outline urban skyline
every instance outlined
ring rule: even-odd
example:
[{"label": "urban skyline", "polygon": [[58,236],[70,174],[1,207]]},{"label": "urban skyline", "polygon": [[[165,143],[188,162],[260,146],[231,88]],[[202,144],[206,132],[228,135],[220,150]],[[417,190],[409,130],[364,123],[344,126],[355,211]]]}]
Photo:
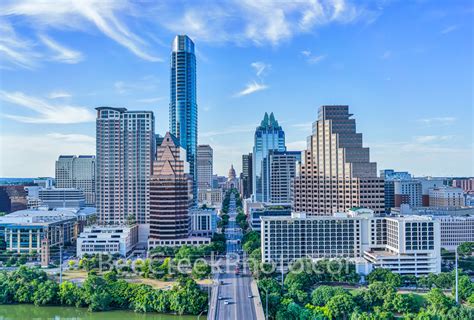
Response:
[{"label": "urban skyline", "polygon": [[[104,17],[111,13],[127,31],[144,41],[137,41],[117,28],[110,34],[104,33],[77,9],[62,12],[40,7],[29,1],[8,1],[2,4],[4,32],[10,52],[20,52],[11,43],[26,45],[21,55],[6,55],[2,62],[1,121],[1,146],[10,156],[2,157],[1,176],[19,177],[54,176],[54,169],[49,164],[61,154],[94,154],[94,108],[103,105],[125,107],[130,110],[151,110],[156,116],[156,132],[163,134],[168,130],[169,46],[176,33],[189,35],[197,45],[200,128],[198,143],[212,145],[215,155],[215,172],[224,176],[232,162],[240,173],[241,154],[251,152],[253,132],[263,112],[272,110],[285,128],[288,150],[302,150],[311,131],[311,121],[321,104],[348,104],[359,119],[359,130],[365,133],[366,146],[371,147],[373,160],[382,168],[408,170],[415,175],[452,176],[472,176],[472,137],[470,129],[472,102],[470,70],[472,47],[466,39],[470,34],[469,22],[472,17],[472,5],[466,0],[454,6],[430,2],[369,4],[362,5],[346,2],[339,17],[332,17],[334,8],[329,4],[321,14],[326,18],[323,27],[311,22],[307,30],[298,29],[298,17],[311,8],[303,4],[289,9],[280,4],[272,8],[256,3],[254,10],[259,13],[283,12],[285,27],[271,34],[272,19],[263,19],[260,33],[240,32],[253,23],[245,18],[238,18],[234,27],[224,24],[219,37],[210,37],[217,25],[203,23],[194,30],[185,24],[176,27],[160,22],[160,26],[135,26],[126,9],[143,5],[124,2],[106,7],[85,6]],[[191,4],[181,4],[172,9],[163,7],[177,21],[194,10]],[[31,29],[52,17],[54,22],[37,33]],[[66,31],[63,24],[69,17],[78,23]],[[34,149],[37,161],[29,164],[27,153]],[[236,12],[247,12],[245,5],[234,4]],[[235,134],[242,136],[238,144],[229,146]],[[405,20],[403,27],[393,22]],[[111,59],[100,59],[104,53]],[[338,50],[343,42],[346,50]],[[210,17],[217,12],[209,9]],[[231,62],[225,57],[234,56]]]}]

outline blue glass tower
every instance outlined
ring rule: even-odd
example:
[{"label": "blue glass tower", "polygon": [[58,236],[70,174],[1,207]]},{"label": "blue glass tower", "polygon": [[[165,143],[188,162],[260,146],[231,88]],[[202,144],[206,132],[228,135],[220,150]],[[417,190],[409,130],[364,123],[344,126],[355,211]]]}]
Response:
[{"label": "blue glass tower", "polygon": [[180,144],[186,151],[186,157],[190,167],[190,173],[193,177],[193,198],[195,203],[197,200],[197,126],[198,121],[196,91],[196,60],[193,41],[187,35],[177,35],[174,39],[172,44],[171,65],[170,90],[170,110],[169,115],[170,127],[170,131],[174,136],[178,138]]},{"label": "blue glass tower", "polygon": [[285,134],[282,128],[275,119],[273,112],[269,115],[266,113],[259,127],[256,128],[254,139],[253,158],[253,168],[252,176],[254,200],[260,202],[270,202],[270,170],[269,155],[271,151],[286,151],[285,140]]}]

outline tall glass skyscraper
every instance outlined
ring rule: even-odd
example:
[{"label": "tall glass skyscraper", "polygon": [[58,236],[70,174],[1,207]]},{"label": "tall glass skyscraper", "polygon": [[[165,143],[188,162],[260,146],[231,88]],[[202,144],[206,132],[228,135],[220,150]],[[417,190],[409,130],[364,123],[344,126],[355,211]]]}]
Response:
[{"label": "tall glass skyscraper", "polygon": [[257,127],[254,138],[253,159],[253,168],[252,176],[254,200],[260,202],[270,202],[270,176],[269,153],[272,151],[286,151],[285,140],[285,133],[274,117],[273,113],[269,115],[266,113],[259,127]]},{"label": "tall glass skyscraper", "polygon": [[187,35],[177,35],[172,43],[171,66],[170,89],[170,112],[169,116],[170,126],[170,131],[178,140],[181,146],[186,149],[187,159],[190,166],[190,173],[193,178],[193,200],[196,204],[197,198],[197,125],[198,121],[196,91],[196,60],[193,41]]}]

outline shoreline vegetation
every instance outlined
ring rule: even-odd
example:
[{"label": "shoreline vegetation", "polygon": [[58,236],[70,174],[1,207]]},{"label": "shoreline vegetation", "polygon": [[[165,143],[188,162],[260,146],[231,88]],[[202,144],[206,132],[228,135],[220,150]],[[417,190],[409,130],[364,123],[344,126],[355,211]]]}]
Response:
[{"label": "shoreline vegetation", "polygon": [[150,285],[131,283],[117,277],[117,273],[113,270],[106,273],[102,277],[91,271],[81,287],[67,280],[61,284],[49,279],[46,273],[39,269],[22,266],[14,272],[0,272],[0,304],[33,304],[37,306],[55,306],[86,307],[90,311],[129,310],[144,313],[156,312],[160,314],[195,315],[199,314],[207,309],[208,299],[207,293],[200,289],[194,280],[186,276],[179,276],[176,282],[169,290],[153,289]]}]

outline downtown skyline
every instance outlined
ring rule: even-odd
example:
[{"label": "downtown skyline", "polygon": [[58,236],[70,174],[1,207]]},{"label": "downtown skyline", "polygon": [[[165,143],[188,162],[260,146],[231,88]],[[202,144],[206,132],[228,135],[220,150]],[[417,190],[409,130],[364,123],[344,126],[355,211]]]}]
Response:
[{"label": "downtown skyline", "polygon": [[[359,5],[347,4],[341,11],[356,15],[324,20],[322,24],[313,24],[306,30],[300,30],[297,23],[309,7],[297,8],[258,6],[263,11],[280,10],[288,30],[279,26],[273,34],[270,19],[264,20],[260,33],[245,33],[240,40],[238,29],[251,30],[251,21],[237,19],[236,26],[225,26],[223,34],[216,38],[209,37],[214,27],[189,14],[193,6],[185,4],[184,17],[192,17],[197,24],[178,27],[150,25],[149,20],[132,17],[125,11],[131,4],[99,6],[95,9],[109,27],[111,15],[131,32],[130,39],[116,36],[121,30],[104,31],[103,24],[91,23],[81,10],[54,10],[19,1],[2,4],[1,31],[5,35],[2,47],[0,107],[2,113],[0,143],[2,153],[0,177],[54,176],[54,162],[60,154],[95,154],[94,108],[101,106],[124,107],[128,109],[153,111],[156,119],[155,132],[163,135],[168,129],[170,44],[176,33],[189,35],[196,44],[199,123],[198,144],[210,144],[214,151],[215,172],[224,176],[232,162],[240,173],[241,155],[252,151],[254,132],[265,112],[274,112],[285,132],[288,150],[304,150],[306,137],[311,134],[311,122],[316,120],[318,107],[325,104],[348,104],[358,120],[357,130],[364,133],[364,145],[372,149],[371,159],[378,164],[378,169],[391,168],[410,171],[417,175],[472,175],[472,94],[472,42],[462,41],[472,34],[468,20],[472,18],[472,9],[466,1],[444,9],[442,4],[424,3],[411,4],[389,3],[382,7],[367,4],[363,11]],[[77,19],[66,29],[60,22],[71,16]],[[408,17],[402,26],[393,23],[402,17]],[[329,4],[326,16],[336,17]],[[33,21],[40,22],[38,31],[32,27]],[[57,19],[48,24],[44,23],[46,17]],[[11,55],[13,49],[22,55]]]}]

